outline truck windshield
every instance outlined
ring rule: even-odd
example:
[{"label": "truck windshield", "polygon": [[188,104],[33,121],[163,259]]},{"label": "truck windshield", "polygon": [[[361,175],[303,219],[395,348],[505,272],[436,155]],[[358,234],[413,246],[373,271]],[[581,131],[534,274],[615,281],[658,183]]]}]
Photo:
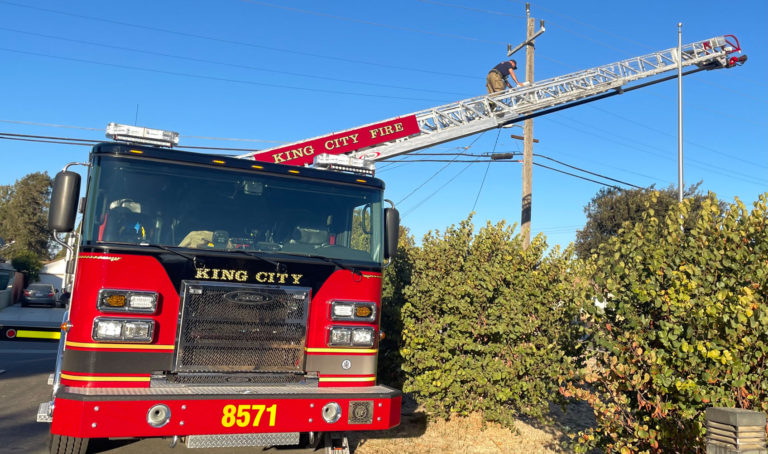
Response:
[{"label": "truck windshield", "polygon": [[379,189],[342,183],[227,169],[122,157],[103,156],[96,158],[91,171],[88,193],[88,202],[84,220],[83,240],[86,245],[106,243],[150,244],[175,247],[211,250],[238,250],[321,256],[337,259],[381,263],[383,246],[382,193]]}]

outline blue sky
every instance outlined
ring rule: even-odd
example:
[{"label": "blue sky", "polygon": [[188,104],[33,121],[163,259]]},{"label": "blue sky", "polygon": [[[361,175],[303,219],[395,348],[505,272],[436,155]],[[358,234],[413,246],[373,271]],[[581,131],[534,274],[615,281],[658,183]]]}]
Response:
[{"label": "blue sky", "polygon": [[[339,131],[484,94],[487,70],[506,57],[506,44],[516,45],[525,39],[525,1],[512,0],[392,0],[388,2],[272,0],[249,0],[134,2],[18,0],[0,0],[0,133],[102,140],[106,124],[111,121],[179,131],[183,145],[259,149]],[[701,189],[730,202],[736,197],[749,204],[768,188],[768,1],[755,0],[726,3],[718,1],[580,2],[552,0],[531,3],[531,16],[544,20],[547,31],[536,41],[535,79],[545,79],[677,46],[677,23],[682,20],[684,44],[726,34],[736,35],[749,59],[743,67],[692,74],[684,79],[684,144],[686,185],[702,181]],[[639,186],[666,187],[677,182],[677,83],[672,81],[535,119],[536,162],[553,166],[545,157]],[[521,164],[412,163],[378,163],[377,175],[387,182],[387,197],[397,203],[404,223],[419,240],[429,230],[441,230],[464,219],[474,208],[476,225],[489,221],[520,222]],[[602,186],[540,167],[534,167],[532,231],[545,233],[550,244],[568,244],[585,223],[583,208]],[[2,139],[0,143],[0,185],[10,184],[32,171],[46,171],[52,176],[69,162],[86,160],[89,147]],[[508,137],[523,130],[496,130],[426,150],[431,153],[522,152],[522,142]],[[519,80],[524,80],[524,53],[517,53]]]}]

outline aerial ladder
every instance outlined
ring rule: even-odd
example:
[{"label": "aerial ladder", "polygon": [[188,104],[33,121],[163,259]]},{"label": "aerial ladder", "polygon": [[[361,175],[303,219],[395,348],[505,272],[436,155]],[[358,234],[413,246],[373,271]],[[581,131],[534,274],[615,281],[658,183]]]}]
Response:
[{"label": "aerial ladder", "polygon": [[544,80],[496,93],[471,98],[356,128],[239,156],[260,161],[300,165],[315,162],[315,166],[344,169],[345,159],[356,158],[370,162],[378,161],[497,128],[578,105],[616,95],[677,77],[663,74],[678,69],[678,64],[687,69],[682,75],[688,75],[699,71],[733,67],[744,63],[748,57],[742,54],[738,39],[733,35],[724,35],[682,46],[679,58],[677,47],[573,73]]}]

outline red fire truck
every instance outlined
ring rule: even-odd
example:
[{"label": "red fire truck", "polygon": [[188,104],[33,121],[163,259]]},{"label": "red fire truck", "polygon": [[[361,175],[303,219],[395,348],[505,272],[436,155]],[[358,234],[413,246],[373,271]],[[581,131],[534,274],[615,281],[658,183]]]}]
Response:
[{"label": "red fire truck", "polygon": [[[80,205],[82,218],[70,308],[62,328],[59,356],[53,380],[53,401],[40,405],[38,420],[51,420],[51,453],[84,453],[90,439],[121,437],[182,437],[188,447],[264,446],[314,444],[323,432],[327,448],[345,451],[343,431],[388,429],[400,423],[401,392],[376,383],[382,266],[396,248],[399,219],[395,208],[385,208],[384,183],[370,175],[273,164],[130,143],[113,142],[96,145],[90,154],[86,194]],[[56,232],[73,232],[80,190],[80,174],[65,169],[56,176],[48,224]],[[135,139],[146,140],[148,131],[141,128]]]},{"label": "red fire truck", "polygon": [[[55,179],[48,225],[57,233],[73,232],[78,205],[83,218],[68,253],[73,274],[70,309],[64,321],[56,370],[51,379],[54,399],[39,406],[38,421],[52,422],[51,453],[83,453],[91,438],[162,437],[183,438],[188,447],[217,447],[315,444],[322,439],[328,452],[348,452],[344,431],[388,429],[399,424],[401,393],[376,382],[383,262],[395,254],[399,217],[395,208],[385,208],[382,182],[374,177],[370,163],[675,78],[664,74],[678,69],[678,76],[742,65],[746,61],[735,35],[725,35],[484,96],[480,96],[337,133],[237,157],[182,152],[156,146],[178,143],[178,134],[111,124],[107,135],[122,142],[97,144],[90,155],[86,196],[79,205],[80,175],[65,169]],[[311,162],[339,172],[299,166]]]}]

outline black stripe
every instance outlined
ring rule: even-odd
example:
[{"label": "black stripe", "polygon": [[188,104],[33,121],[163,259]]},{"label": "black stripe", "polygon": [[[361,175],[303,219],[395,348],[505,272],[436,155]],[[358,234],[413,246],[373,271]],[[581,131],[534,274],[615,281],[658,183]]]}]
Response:
[{"label": "black stripe", "polygon": [[89,374],[97,373],[102,374],[147,374],[157,371],[170,370],[172,367],[173,353],[165,353],[98,351],[86,351],[69,349],[64,352],[62,366],[62,371]]}]

